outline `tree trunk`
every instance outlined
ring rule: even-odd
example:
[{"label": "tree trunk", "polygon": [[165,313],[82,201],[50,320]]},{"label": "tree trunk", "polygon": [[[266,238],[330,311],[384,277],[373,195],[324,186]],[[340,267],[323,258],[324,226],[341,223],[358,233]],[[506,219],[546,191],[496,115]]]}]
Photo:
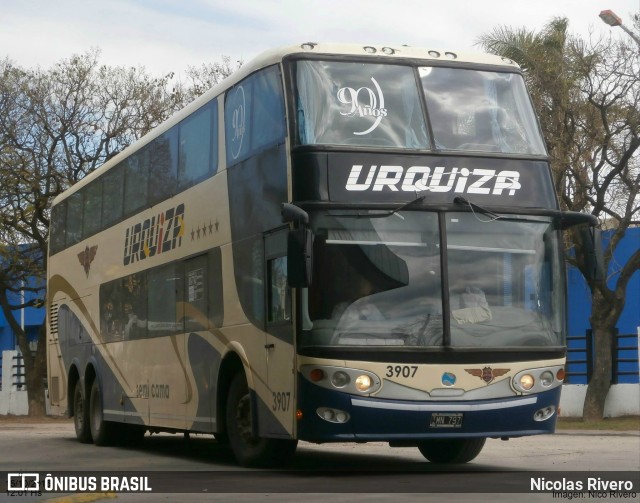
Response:
[{"label": "tree trunk", "polygon": [[624,299],[618,299],[607,289],[604,293],[598,288],[594,288],[592,296],[592,312],[590,320],[592,328],[593,358],[593,371],[588,386],[583,409],[583,419],[588,422],[601,420],[604,416],[605,401],[611,386],[613,362],[612,346],[616,325],[624,306]]},{"label": "tree trunk", "polygon": [[612,372],[612,362],[611,345],[614,329],[614,327],[595,326],[592,322],[593,332],[593,349],[594,353],[593,372],[589,382],[585,399],[583,411],[583,419],[588,422],[601,420],[604,416],[604,409],[606,398],[610,389]]}]

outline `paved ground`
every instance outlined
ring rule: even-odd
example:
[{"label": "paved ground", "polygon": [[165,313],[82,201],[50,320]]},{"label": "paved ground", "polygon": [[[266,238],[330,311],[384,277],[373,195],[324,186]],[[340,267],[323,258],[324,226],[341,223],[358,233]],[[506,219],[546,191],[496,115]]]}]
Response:
[{"label": "paved ground", "polygon": [[[577,476],[568,472],[579,470],[604,479],[613,472],[640,472],[640,431],[562,431],[552,436],[527,437],[508,441],[489,440],[480,456],[463,467],[443,467],[427,463],[415,447],[393,449],[382,443],[317,445],[301,443],[294,463],[288,471],[249,470],[237,468],[229,451],[209,437],[197,436],[188,441],[177,435],[156,435],[146,438],[140,447],[100,448],[75,441],[72,422],[57,420],[44,423],[9,421],[0,421],[0,472],[31,471],[45,473],[67,471],[77,475],[82,470],[108,472],[115,470],[167,472],[166,481],[179,474],[181,480],[193,480],[193,487],[212,487],[202,494],[89,494],[66,496],[60,501],[77,503],[117,498],[121,501],[260,501],[297,502],[382,501],[423,501],[437,498],[429,491],[454,492],[438,498],[449,503],[460,501],[550,501],[559,499],[549,494],[540,494],[528,488],[531,476],[555,480]],[[53,495],[39,497],[15,496],[0,493],[0,501],[22,502],[39,501]],[[495,494],[485,493],[465,494],[454,491],[474,491],[481,487],[481,491],[495,490]],[[523,482],[521,471],[528,471]],[[348,491],[358,491],[354,494],[344,494]]]}]

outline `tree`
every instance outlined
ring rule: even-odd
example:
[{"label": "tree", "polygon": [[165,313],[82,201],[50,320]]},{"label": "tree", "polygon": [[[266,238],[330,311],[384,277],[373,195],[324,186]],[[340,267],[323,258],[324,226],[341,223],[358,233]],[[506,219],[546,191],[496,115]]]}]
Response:
[{"label": "tree", "polygon": [[[563,210],[588,212],[598,217],[602,229],[611,229],[612,236],[604,251],[605,269],[609,271],[609,278],[588,281],[592,296],[591,322],[595,344],[594,370],[588,387],[583,414],[586,421],[603,418],[605,400],[611,384],[612,358],[612,340],[617,322],[624,308],[626,289],[632,275],[640,270],[640,250],[636,251],[625,265],[612,264],[612,254],[629,227],[640,223],[640,55],[637,45],[630,40],[615,41],[611,39],[583,40],[568,33],[568,19],[555,17],[539,32],[498,27],[478,41],[487,51],[512,59],[522,66],[539,117],[549,152],[556,190]],[[581,248],[576,229],[567,235],[571,251],[567,259],[585,273],[587,269],[587,259]]]},{"label": "tree", "polygon": [[[0,62],[0,225],[0,306],[15,333],[24,358],[30,415],[41,415],[44,411],[43,385],[46,372],[46,330],[41,330],[35,355],[31,354],[26,335],[11,313],[25,306],[16,294],[24,284],[43,302],[45,281],[50,206],[53,198],[100,166],[174,113],[194,94],[189,87],[172,84],[172,74],[156,78],[139,68],[110,67],[99,64],[99,51],[90,52],[64,60],[47,70],[20,68],[7,59]],[[30,300],[31,306],[39,300]]]}]

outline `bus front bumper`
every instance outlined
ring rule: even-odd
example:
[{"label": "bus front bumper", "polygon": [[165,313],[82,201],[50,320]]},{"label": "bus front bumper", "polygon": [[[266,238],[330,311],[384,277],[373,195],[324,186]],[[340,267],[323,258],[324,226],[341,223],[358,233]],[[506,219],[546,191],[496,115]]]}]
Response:
[{"label": "bus front bumper", "polygon": [[409,442],[432,438],[511,437],[554,433],[561,387],[537,394],[499,399],[467,401],[414,401],[381,399],[355,396],[317,387],[302,377],[299,381],[299,410],[303,413],[298,425],[298,438],[302,440],[321,442],[354,441],[358,442],[367,441]]}]

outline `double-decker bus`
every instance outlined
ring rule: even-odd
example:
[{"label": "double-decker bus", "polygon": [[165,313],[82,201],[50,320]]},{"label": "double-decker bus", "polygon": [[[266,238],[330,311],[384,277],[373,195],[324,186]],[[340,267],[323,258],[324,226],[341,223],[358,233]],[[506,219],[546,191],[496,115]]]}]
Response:
[{"label": "double-decker bus", "polygon": [[560,212],[541,132],[517,64],[500,57],[402,47],[307,44],[266,52],[54,200],[52,208],[48,273],[48,377],[52,412],[73,416],[78,440],[103,445],[160,431],[207,433],[228,444],[243,465],[271,465],[287,461],[299,442],[387,442],[392,446],[415,446],[431,462],[462,463],[477,457],[486,440],[554,432],[566,357],[565,284],[561,230],[578,223],[594,226],[589,215]]}]

